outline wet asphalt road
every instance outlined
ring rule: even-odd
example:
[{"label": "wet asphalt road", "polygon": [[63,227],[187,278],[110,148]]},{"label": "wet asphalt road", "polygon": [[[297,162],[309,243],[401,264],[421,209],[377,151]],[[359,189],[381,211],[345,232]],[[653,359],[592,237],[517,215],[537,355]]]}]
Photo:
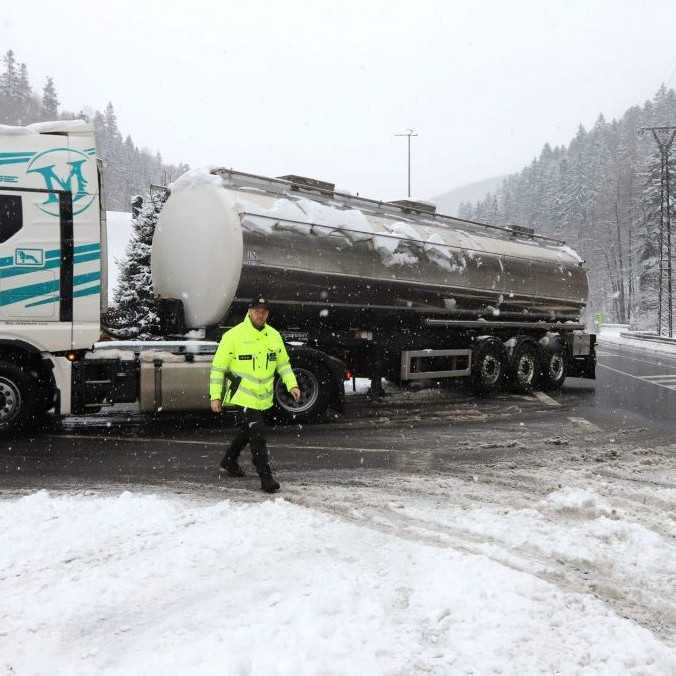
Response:
[{"label": "wet asphalt road", "polygon": [[[500,462],[536,463],[564,445],[583,453],[609,451],[619,436],[625,445],[658,447],[674,442],[673,420],[663,420],[676,392],[643,376],[667,374],[669,364],[625,360],[613,351],[603,351],[598,381],[569,379],[562,390],[552,395],[506,395],[493,399],[476,399],[459,390],[397,393],[376,402],[359,395],[349,397],[345,414],[321,425],[277,427],[268,435],[274,466],[283,483],[349,475],[349,480],[357,485],[363,473],[378,470],[419,474],[443,473]],[[208,414],[154,418],[141,416],[130,410],[67,420],[61,428],[7,441],[0,449],[0,476],[4,489],[33,490],[37,488],[115,489],[142,485],[167,488],[174,491],[221,491],[226,489],[258,490],[258,484],[246,450],[243,456],[249,477],[238,482],[219,478],[215,470],[234,431],[228,417],[218,419]],[[643,399],[659,394],[658,403],[645,412],[630,392]],[[658,421],[649,417],[657,412]]]},{"label": "wet asphalt road", "polygon": [[638,347],[630,347],[623,344],[602,343],[598,352],[598,357],[595,405],[600,409],[622,409],[635,412],[645,417],[651,424],[676,434],[676,356],[653,350],[647,342]]}]

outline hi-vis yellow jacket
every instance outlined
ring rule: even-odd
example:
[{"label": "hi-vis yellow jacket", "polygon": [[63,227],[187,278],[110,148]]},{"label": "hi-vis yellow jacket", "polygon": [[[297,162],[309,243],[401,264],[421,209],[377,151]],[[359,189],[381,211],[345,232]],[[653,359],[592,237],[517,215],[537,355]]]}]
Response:
[{"label": "hi-vis yellow jacket", "polygon": [[267,325],[260,331],[255,328],[248,315],[242,322],[226,332],[222,337],[213,359],[210,375],[210,400],[220,399],[224,405],[234,405],[264,411],[273,405],[273,388],[275,373],[279,375],[288,391],[297,386],[297,382],[292,370],[289,358],[281,336],[275,329]]}]

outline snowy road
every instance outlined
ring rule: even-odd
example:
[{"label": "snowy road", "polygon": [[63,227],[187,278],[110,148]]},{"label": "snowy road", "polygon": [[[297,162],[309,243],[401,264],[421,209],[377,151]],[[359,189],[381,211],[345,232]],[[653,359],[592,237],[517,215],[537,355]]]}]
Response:
[{"label": "snowy road", "polygon": [[676,674],[676,446],[672,437],[635,416],[595,406],[593,385],[573,380],[556,397],[515,397],[481,401],[440,394],[400,395],[372,405],[357,397],[352,413],[336,424],[278,430],[271,435],[273,456],[284,490],[274,502],[259,492],[247,457],[248,478],[220,481],[213,472],[229,436],[208,418],[185,419],[171,431],[150,421],[105,419],[84,429],[69,428],[41,439],[17,441],[0,453],[6,499],[0,502],[0,528],[9,546],[0,549],[0,668],[12,673],[95,673],[370,674]]},{"label": "snowy road", "polygon": [[612,340],[612,336],[602,337],[598,356],[599,362],[597,369],[597,404],[606,407],[619,407],[640,412],[654,422],[676,433],[676,347],[631,341]]},{"label": "snowy road", "polygon": [[[128,493],[112,497],[34,495],[0,503],[0,523],[7,545],[0,553],[0,667],[13,674],[353,674],[676,674],[676,652],[668,628],[674,617],[673,599],[663,592],[673,586],[674,553],[673,524],[646,515],[645,490],[620,497],[593,479],[586,488],[567,487],[527,498],[511,487],[447,477],[405,479],[383,475],[354,491],[354,486],[340,485],[291,493],[286,500],[208,502]],[[651,505],[674,508],[674,490],[650,491]]]}]

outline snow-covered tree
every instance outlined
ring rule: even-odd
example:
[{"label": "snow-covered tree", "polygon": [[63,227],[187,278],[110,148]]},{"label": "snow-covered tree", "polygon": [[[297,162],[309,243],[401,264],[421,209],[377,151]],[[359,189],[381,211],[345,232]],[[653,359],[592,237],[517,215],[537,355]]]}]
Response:
[{"label": "snow-covered tree", "polygon": [[159,336],[159,317],[153,294],[150,264],[152,237],[166,197],[163,192],[155,192],[142,197],[135,197],[132,204],[134,216],[132,220],[132,236],[127,246],[125,259],[120,263],[120,273],[118,286],[114,292],[114,308],[107,319],[114,333],[125,338],[151,339]]},{"label": "snow-covered tree", "polygon": [[33,94],[26,65],[18,62],[14,51],[10,50],[3,55],[0,67],[0,123],[5,124],[23,125],[42,120],[69,119],[91,120],[94,124],[98,151],[104,163],[104,203],[108,209],[124,211],[129,208],[131,196],[148,189],[149,184],[166,184],[187,170],[187,165],[166,165],[159,153],[137,148],[129,134],[123,140],[114,106],[110,101],[102,113],[86,107],[78,112],[59,111],[59,103],[53,78],[48,77],[40,97]]},{"label": "snow-covered tree", "polygon": [[[640,106],[633,106],[618,120],[607,121],[602,115],[588,132],[582,125],[567,147],[553,148],[545,145],[539,157],[520,172],[507,177],[493,196],[488,196],[475,205],[463,203],[459,212],[461,217],[505,225],[514,224],[529,225],[539,232],[562,239],[578,250],[590,271],[590,305],[593,312],[601,311],[610,319],[654,328],[656,313],[660,171],[659,155],[653,138],[636,134],[641,126],[676,124],[676,93],[663,85],[651,100]],[[672,168],[672,205],[676,209],[676,169]],[[676,235],[676,216],[671,217]],[[676,163],[676,146],[671,159]]]},{"label": "snow-covered tree", "polygon": [[42,102],[42,108],[43,118],[46,120],[53,120],[57,119],[59,102],[53,79],[49,76],[43,89]]}]

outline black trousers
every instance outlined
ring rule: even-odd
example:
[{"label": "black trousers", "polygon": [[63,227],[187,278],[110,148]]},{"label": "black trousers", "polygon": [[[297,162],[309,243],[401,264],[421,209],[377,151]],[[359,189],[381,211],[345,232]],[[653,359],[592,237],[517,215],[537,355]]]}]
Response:
[{"label": "black trousers", "polygon": [[265,435],[267,430],[263,411],[253,409],[237,407],[236,412],[238,432],[232,441],[223,459],[222,464],[237,462],[242,451],[248,443],[251,450],[253,463],[259,475],[270,473],[269,456]]}]

